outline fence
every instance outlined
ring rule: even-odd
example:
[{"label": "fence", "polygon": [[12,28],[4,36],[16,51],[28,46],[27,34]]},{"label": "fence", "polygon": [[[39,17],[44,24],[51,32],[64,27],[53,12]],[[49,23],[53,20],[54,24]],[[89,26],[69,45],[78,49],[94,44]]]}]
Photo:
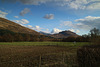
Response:
[{"label": "fence", "polygon": [[69,53],[63,52],[61,53],[56,53],[52,54],[40,55],[39,58],[39,64],[37,65],[40,65],[35,67],[77,67],[78,66],[76,54],[74,53]]},{"label": "fence", "polygon": [[42,55],[34,56],[30,55],[32,56],[20,56],[22,55],[18,56],[17,55],[13,57],[13,56],[8,58],[8,57],[4,59],[3,58],[5,57],[0,57],[0,67],[13,67],[11,66],[16,67],[77,67],[78,66],[77,62],[77,58],[76,53],[60,52],[62,53],[53,53]]}]

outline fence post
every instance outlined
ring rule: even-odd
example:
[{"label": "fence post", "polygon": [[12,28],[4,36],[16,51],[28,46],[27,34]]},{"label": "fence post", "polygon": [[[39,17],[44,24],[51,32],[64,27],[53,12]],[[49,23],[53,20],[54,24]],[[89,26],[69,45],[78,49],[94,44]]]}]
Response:
[{"label": "fence post", "polygon": [[64,64],[64,52],[62,52],[62,64]]},{"label": "fence post", "polygon": [[39,57],[39,67],[41,67],[41,54]]}]

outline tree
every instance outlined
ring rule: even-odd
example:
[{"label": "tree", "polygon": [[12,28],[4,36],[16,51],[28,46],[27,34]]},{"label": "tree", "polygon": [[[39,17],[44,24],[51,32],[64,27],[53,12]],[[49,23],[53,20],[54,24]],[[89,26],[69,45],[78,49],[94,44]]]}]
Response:
[{"label": "tree", "polygon": [[94,28],[90,30],[90,33],[91,37],[94,37],[92,38],[97,37],[100,35],[100,33],[99,29]]},{"label": "tree", "polygon": [[31,39],[29,34],[25,34],[24,41],[30,41]]},{"label": "tree", "polygon": [[100,30],[98,29],[94,28],[90,30],[90,40],[93,44],[97,44],[96,45],[100,43]]}]

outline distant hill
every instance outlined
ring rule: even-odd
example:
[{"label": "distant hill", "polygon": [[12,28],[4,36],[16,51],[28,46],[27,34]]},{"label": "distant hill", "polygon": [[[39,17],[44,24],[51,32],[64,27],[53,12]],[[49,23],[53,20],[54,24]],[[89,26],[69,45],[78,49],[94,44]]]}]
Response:
[{"label": "distant hill", "polygon": [[71,37],[77,37],[80,36],[75,33],[70,31],[63,31],[56,34],[52,34],[43,32],[40,31],[41,34],[55,38],[66,38],[70,36]]},{"label": "distant hill", "polygon": [[35,35],[41,35],[41,34],[33,30],[26,27],[22,26],[21,25],[9,20],[2,18],[0,18],[0,29],[4,29],[9,30],[16,33],[22,33]]},{"label": "distant hill", "polygon": [[47,33],[40,31],[40,33],[47,36],[52,35],[49,33]]},{"label": "distant hill", "polygon": [[51,37],[58,38],[66,38],[70,36],[72,37],[76,37],[80,36],[75,33],[70,31],[61,31],[63,32],[58,32],[60,33],[50,35]]}]

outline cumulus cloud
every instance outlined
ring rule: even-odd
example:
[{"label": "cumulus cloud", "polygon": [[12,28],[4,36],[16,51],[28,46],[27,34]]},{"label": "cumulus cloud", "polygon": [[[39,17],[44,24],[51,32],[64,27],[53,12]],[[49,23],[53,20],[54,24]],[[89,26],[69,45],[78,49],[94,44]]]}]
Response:
[{"label": "cumulus cloud", "polygon": [[23,16],[31,11],[30,10],[29,8],[23,8],[25,9],[21,11],[20,14],[22,16]]},{"label": "cumulus cloud", "polygon": [[43,17],[46,19],[54,19],[54,14],[47,14]]},{"label": "cumulus cloud", "polygon": [[100,9],[99,6],[100,8],[100,0],[1,0],[4,2],[8,1],[6,2],[13,2],[11,3],[18,2],[19,2],[26,5],[38,5],[43,4],[50,3],[60,6],[64,6],[74,9]]},{"label": "cumulus cloud", "polygon": [[7,18],[5,17],[9,14],[0,10],[0,17],[5,18]]},{"label": "cumulus cloud", "polygon": [[39,26],[34,26],[34,27],[31,25],[27,25],[28,28],[38,31],[41,31],[43,29]]},{"label": "cumulus cloud", "polygon": [[20,19],[22,20],[12,20],[15,22],[21,25],[28,24],[29,22],[29,21],[25,19]]},{"label": "cumulus cloud", "polygon": [[15,18],[19,18],[19,16],[14,16]]},{"label": "cumulus cloud", "polygon": [[63,21],[65,22],[60,25],[67,27],[65,28],[70,28],[79,29],[88,30],[92,28],[87,25],[80,23],[72,23],[70,20],[71,23],[70,24],[66,23],[70,21]]},{"label": "cumulus cloud", "polygon": [[88,17],[82,18],[84,19],[79,19],[75,20],[75,21],[80,23],[81,24],[77,26],[83,26],[88,29],[89,27],[90,29],[95,27],[99,29],[100,29],[100,17],[86,16]]},{"label": "cumulus cloud", "polygon": [[50,33],[49,29],[41,28],[41,27],[36,25],[36,26],[33,27],[32,25],[29,25],[25,26],[29,28],[40,32],[40,31],[46,33]]},{"label": "cumulus cloud", "polygon": [[62,30],[55,28],[54,28],[51,33],[54,34],[61,32]]},{"label": "cumulus cloud", "polygon": [[[82,19],[78,19],[74,21],[78,23],[73,23],[70,21],[65,21],[60,25],[67,27],[74,28],[70,30],[75,31],[73,29],[87,30],[88,31],[93,28],[95,27],[96,28],[100,29],[100,17],[98,17],[88,16]],[[75,32],[80,32],[78,30]]]}]

